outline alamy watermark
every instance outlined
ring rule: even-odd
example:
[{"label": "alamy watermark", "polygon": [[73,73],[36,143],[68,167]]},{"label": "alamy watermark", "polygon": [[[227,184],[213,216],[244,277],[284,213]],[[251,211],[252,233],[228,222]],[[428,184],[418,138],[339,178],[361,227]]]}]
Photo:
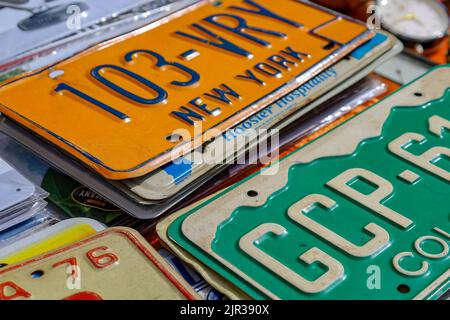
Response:
[{"label": "alamy watermark", "polygon": [[80,30],[82,26],[82,19],[85,15],[84,12],[80,6],[72,4],[67,7],[66,12],[68,16],[66,23],[67,28],[70,30],[77,31],[75,30]]},{"label": "alamy watermark", "polygon": [[[263,174],[268,175],[272,175],[278,172],[279,149],[280,147],[279,130],[275,129],[270,130],[262,129],[245,128],[241,126],[222,132],[214,128],[207,130],[204,134],[200,123],[194,127],[193,135],[188,129],[178,129],[173,132],[166,139],[174,144],[174,147],[179,144],[178,148],[174,148],[171,154],[171,161],[175,164],[203,165],[246,164],[260,164],[266,166],[271,165],[270,170],[266,170]],[[197,142],[198,148],[191,152],[185,152],[182,146],[190,143],[196,139],[200,139]],[[205,134],[209,139],[203,141]]]},{"label": "alamy watermark", "polygon": [[367,267],[366,272],[368,276],[367,279],[366,284],[368,289],[371,290],[381,290],[381,268],[377,265],[371,265]]},{"label": "alamy watermark", "polygon": [[77,265],[68,265],[66,271],[67,277],[66,281],[66,285],[67,289],[72,290],[80,290],[81,288],[81,271],[79,266]]},{"label": "alamy watermark", "polygon": [[380,30],[381,28],[381,8],[377,5],[372,5],[374,4],[367,6],[367,10],[366,12],[368,16],[366,23],[369,30]]}]

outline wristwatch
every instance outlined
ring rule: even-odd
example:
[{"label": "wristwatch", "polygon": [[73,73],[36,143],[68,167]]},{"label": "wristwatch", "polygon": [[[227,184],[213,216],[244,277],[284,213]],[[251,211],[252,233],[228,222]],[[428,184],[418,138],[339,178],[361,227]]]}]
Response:
[{"label": "wristwatch", "polygon": [[380,11],[381,23],[383,28],[387,30],[406,42],[410,42],[424,44],[429,44],[446,36],[449,28],[449,18],[445,6],[438,1],[434,0],[411,0],[407,1],[397,0],[377,0],[377,5]]},{"label": "wristwatch", "polygon": [[[404,42],[405,46],[423,55],[429,55],[438,50],[446,44],[450,21],[447,9],[442,1],[434,0],[357,0],[315,0],[315,2],[333,9],[345,13],[363,21],[369,21],[370,17],[374,15],[382,28],[395,35]],[[447,5],[448,7],[450,4],[448,0]]]}]

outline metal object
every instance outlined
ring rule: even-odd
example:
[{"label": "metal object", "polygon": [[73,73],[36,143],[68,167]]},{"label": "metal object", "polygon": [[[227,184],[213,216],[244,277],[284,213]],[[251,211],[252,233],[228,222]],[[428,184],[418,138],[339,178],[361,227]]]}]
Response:
[{"label": "metal object", "polygon": [[377,5],[380,11],[379,13],[383,27],[387,30],[405,41],[417,43],[429,43],[442,38],[447,34],[450,20],[447,12],[445,8],[439,1],[433,0],[412,0],[407,2],[399,0],[378,0]]},{"label": "metal object", "polygon": [[83,299],[197,299],[197,295],[188,285],[137,232],[127,228],[111,228],[78,242],[20,263],[0,269],[0,300],[8,300],[20,298],[37,299],[66,299],[70,300]]},{"label": "metal object", "polygon": [[80,15],[86,15],[89,10],[89,6],[84,2],[75,2],[68,4],[64,5],[60,5],[43,10],[38,12],[23,20],[18,23],[19,28],[24,31],[32,31],[38,29],[49,27],[53,25],[65,22],[70,18],[72,14],[68,9],[72,7],[77,7]]},{"label": "metal object", "polygon": [[251,298],[241,290],[229,282],[214,271],[206,266],[196,259],[186,250],[179,246],[168,237],[167,230],[171,224],[176,219],[206,202],[217,194],[208,197],[171,215],[160,222],[156,226],[156,230],[161,241],[167,246],[179,257],[189,265],[193,267],[208,283],[232,300],[249,300]]},{"label": "metal object", "polygon": [[[280,130],[289,123],[296,120],[314,108],[316,104],[311,102],[332,90],[342,83],[350,84],[351,80],[355,82],[367,74],[372,62],[380,63],[390,58],[400,52],[402,46],[396,38],[386,33],[380,32],[375,37],[348,56],[303,85],[297,88],[292,92],[241,123],[230,129],[200,150],[195,151],[174,162],[171,162],[149,174],[139,178],[124,181],[116,186],[121,189],[130,189],[131,192],[127,192],[131,197],[133,192],[143,199],[151,201],[159,201],[169,198],[218,165],[233,163],[233,159],[229,159],[229,154],[235,154],[237,159],[249,148],[243,143],[239,143],[240,139],[250,143],[257,139],[261,142],[263,138],[258,135],[264,130],[273,129]],[[237,148],[240,144],[243,148]],[[120,184],[126,185],[122,188]],[[361,72],[364,69],[368,71]]]},{"label": "metal object", "polygon": [[[450,65],[437,68],[335,129],[282,159],[278,165],[267,168],[225,191],[173,222],[168,231],[171,239],[213,270],[254,298],[294,299],[436,299],[449,289],[449,226],[447,213],[450,173],[443,159],[450,155],[448,136],[443,133],[450,125],[449,93]],[[385,279],[383,286],[367,282],[367,270],[372,270],[377,266]]]},{"label": "metal object", "polygon": [[410,82],[422,75],[428,71],[433,67],[437,65],[431,61],[422,57],[409,52],[405,50],[400,54],[394,57],[378,67],[375,71],[379,74],[389,79],[402,85],[405,85]]},{"label": "metal object", "polygon": [[[44,70],[32,73],[19,80],[3,85],[0,89],[0,111],[78,159],[106,178],[118,180],[141,176],[156,169],[169,161],[198,147],[310,79],[374,36],[364,24],[339,16],[306,2],[283,1],[277,4],[277,15],[271,11],[270,2],[264,1],[264,14],[249,13],[249,10],[260,12],[262,4],[254,3],[248,8],[240,8],[241,1],[229,0],[226,7],[203,2],[136,31],[102,44]],[[251,28],[264,36],[254,36],[223,24],[223,17],[231,18],[241,24],[260,26]],[[223,38],[208,26],[197,24],[203,19],[227,32],[235,33],[233,39]],[[193,48],[201,53],[196,59],[182,62],[177,60],[179,55]],[[177,132],[182,132],[182,142],[174,144],[168,137]],[[30,98],[39,101],[39,109],[30,107]],[[191,33],[189,27],[193,25],[197,32]],[[302,23],[295,21],[304,14]],[[152,47],[145,47],[145,43],[152,43]],[[156,61],[156,70],[150,68]],[[308,42],[308,47],[298,45]],[[220,42],[211,42],[214,37]],[[167,67],[174,72],[166,72]],[[74,83],[83,84],[82,88]]]},{"label": "metal object", "polygon": [[[190,194],[207,181],[226,168],[226,165],[220,166],[216,166],[196,180],[181,189],[173,196],[159,202],[151,201],[147,201],[142,198],[136,197],[128,188],[124,188],[122,182],[115,182],[104,180],[88,171],[76,161],[67,157],[63,153],[30,135],[29,133],[7,119],[0,120],[0,130],[9,135],[33,151],[39,156],[45,156],[45,159],[58,169],[67,174],[81,183],[89,187],[112,202],[117,206],[134,216],[143,219],[147,219],[154,218],[166,212],[178,204]],[[356,74],[351,71],[356,71],[353,64],[349,65],[344,61],[339,62],[334,68],[340,72],[349,75],[348,79],[310,103],[306,108],[300,111],[301,113],[310,110],[332,98],[371,72],[380,63],[390,58],[401,50],[402,46],[396,44],[394,48],[378,59],[370,63]],[[284,120],[283,125],[287,125],[300,116],[293,115]],[[315,93],[312,90],[309,94],[314,97]],[[300,96],[298,102],[302,101],[303,97]],[[340,66],[342,63],[342,71]]]}]

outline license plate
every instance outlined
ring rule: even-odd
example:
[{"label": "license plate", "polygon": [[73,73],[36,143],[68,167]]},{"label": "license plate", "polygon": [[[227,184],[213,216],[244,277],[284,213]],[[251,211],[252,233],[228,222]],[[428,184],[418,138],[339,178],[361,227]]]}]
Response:
[{"label": "license plate", "polygon": [[38,200],[38,201],[26,204],[27,205],[19,204],[19,205],[7,210],[8,213],[1,216],[0,219],[0,232],[6,231],[9,229],[13,228],[22,223],[32,218],[47,206],[47,202],[42,200]]},{"label": "license plate", "polygon": [[0,218],[3,211],[14,206],[19,204],[24,201],[25,201],[33,195],[35,191],[35,186],[8,164],[0,158]]},{"label": "license plate", "polygon": [[187,266],[177,257],[167,250],[162,248],[157,251],[178,273],[182,275],[184,279],[188,282],[201,298],[203,300],[209,301],[213,301],[228,300],[228,298],[219,292],[215,289],[198,274],[193,270]]},{"label": "license plate", "polygon": [[380,75],[402,85],[404,85],[415,79],[424,73],[431,68],[437,65],[437,64],[427,59],[422,59],[411,53],[407,51],[405,51],[398,55],[397,55],[383,64],[377,68],[376,72]]},{"label": "license plate", "polygon": [[[192,201],[193,204],[171,215],[157,224],[156,230],[161,242],[171,250],[186,263],[190,265],[206,279],[213,286],[221,292],[226,292],[231,299],[248,299],[247,295],[207,266],[198,260],[191,254],[171,239],[168,235],[168,228],[175,220],[208,201],[226,188],[248,177],[252,174],[260,170],[262,166],[252,166],[244,168],[241,166],[235,166],[230,169],[228,174],[220,176],[209,193],[206,191],[196,195],[196,199],[203,199],[196,203]],[[289,130],[282,135],[283,139],[280,145],[290,147],[281,147],[279,157],[282,158],[297,149],[302,147],[318,137],[323,135],[372,105],[378,101],[378,99],[372,99],[349,112],[341,116],[327,125],[318,130],[314,130],[308,135],[299,135],[304,137],[294,143],[290,143],[283,138],[292,134]],[[344,91],[335,99],[333,99],[333,107],[327,106],[325,110],[334,109],[334,112],[329,111],[328,115],[323,116],[325,119],[334,118],[337,110],[342,112],[344,104],[348,107],[352,105],[348,101],[355,99],[355,94]],[[302,123],[300,127],[296,126],[294,131],[298,130],[303,131],[307,128],[311,127],[311,123],[321,122],[313,117]],[[393,92],[400,86],[392,83],[388,87],[388,92],[382,94],[383,97]],[[362,95],[357,99],[361,101]],[[365,81],[363,85],[369,85]],[[318,107],[321,108],[326,105]],[[358,91],[358,89],[352,89]]]},{"label": "license plate", "polygon": [[[33,136],[7,119],[3,119],[0,123],[0,130],[6,133],[22,143],[39,155],[42,156],[56,168],[82,183],[111,201],[123,210],[136,217],[142,219],[147,219],[154,218],[172,209],[189,195],[196,191],[195,198],[196,197],[200,186],[204,185],[220,172],[224,170],[224,166],[216,166],[191,183],[177,191],[175,195],[171,197],[158,202],[145,200],[134,193],[135,189],[131,190],[127,187],[124,187],[124,182],[132,184],[130,181],[115,181],[99,179],[74,160],[62,155],[42,141],[37,139],[33,139]],[[307,108],[314,108],[334,97],[352,84],[372,71],[380,60],[376,60],[342,83],[308,105]],[[349,66],[340,68],[345,59],[333,66],[335,71],[347,74],[349,72]],[[393,49],[382,57],[381,60],[387,59],[400,49],[395,45]],[[160,198],[166,194],[167,189],[161,188],[161,193]],[[293,99],[292,106],[296,103],[298,99]],[[289,98],[295,97],[295,91]],[[292,120],[290,116],[286,121]],[[312,90],[309,97],[313,96]],[[360,60],[365,60],[365,56]],[[151,194],[156,194],[157,190]],[[155,185],[159,184],[154,181]],[[182,170],[178,167],[178,171]]]},{"label": "license plate", "polygon": [[275,3],[268,0],[227,0],[220,3],[204,1],[131,33],[102,44],[53,66],[11,81],[0,88],[0,111],[70,153],[105,177],[111,179],[123,179],[141,176],[188,152],[256,112],[318,74],[375,35],[364,25],[306,2],[282,0]]},{"label": "license plate", "polygon": [[197,295],[188,285],[137,232],[127,228],[110,228],[91,237],[76,243],[18,264],[0,269],[0,300],[22,299],[116,299],[196,299]]},{"label": "license plate", "polygon": [[0,248],[3,248],[30,235],[31,234],[48,227],[58,222],[60,220],[53,216],[47,211],[42,211],[27,220],[13,227],[6,230],[0,232]]},{"label": "license plate", "polygon": [[[196,151],[174,162],[169,163],[149,174],[135,179],[126,180],[122,181],[132,192],[147,200],[163,200],[175,194],[217,165],[224,164],[228,160],[225,158],[236,151],[236,159],[245,152],[247,148],[236,148],[238,139],[256,140],[260,131],[271,129],[281,129],[290,122],[294,121],[312,109],[317,105],[315,100],[345,82],[347,86],[351,85],[367,74],[384,60],[400,52],[402,48],[397,39],[391,35],[379,32],[376,36],[349,55],[347,59],[343,59],[279,100],[260,111],[243,122],[226,131],[212,142],[203,151]],[[366,68],[372,64],[372,68]],[[285,121],[287,117],[290,121]]]},{"label": "license plate", "polygon": [[20,262],[51,251],[78,241],[106,228],[103,225],[92,219],[79,218],[65,220],[13,243],[9,246],[0,249],[0,266],[3,267]]},{"label": "license plate", "polygon": [[[319,105],[312,112],[305,115],[300,122],[294,122],[284,129],[280,136],[280,142],[265,151],[261,156],[269,158],[274,162],[280,159],[305,145],[373,105],[400,87],[398,84],[391,82],[387,79],[372,74],[354,85],[342,91],[331,100],[326,99],[326,102]],[[241,181],[265,167],[267,165],[257,160],[258,155],[255,154],[252,158],[249,158],[247,163],[230,166],[215,177],[214,181],[210,183],[194,194],[186,202],[186,204],[191,204],[212,194],[225,189],[232,185]]]},{"label": "license plate", "polygon": [[109,18],[148,2],[147,0],[111,0],[106,2],[91,0],[58,0],[48,1],[40,0],[38,1],[30,1],[20,4],[13,1],[0,1],[0,40],[2,44],[2,55],[0,58],[0,67],[8,64],[18,56],[25,53],[29,54],[31,50],[40,49],[44,46],[68,37],[77,38],[80,32],[86,32],[86,29],[101,21]]},{"label": "license plate", "polygon": [[235,300],[247,300],[251,299],[248,295],[234,285],[229,282],[214,271],[197,260],[187,251],[175,243],[168,237],[167,230],[172,222],[185,213],[193,209],[197,206],[202,204],[212,198],[215,195],[213,195],[190,206],[185,208],[178,213],[175,213],[158,223],[156,227],[156,231],[160,241],[185,262],[194,269],[213,287],[230,299]]},{"label": "license plate", "polygon": [[281,160],[277,171],[270,167],[248,178],[179,218],[169,226],[169,237],[205,264],[254,298],[293,299],[436,299],[448,290],[450,273],[448,202],[450,174],[449,159],[450,98],[449,93],[450,66],[443,66],[432,71],[398,91],[371,108]]},{"label": "license plate", "polygon": [[[12,57],[4,56],[5,60],[0,60],[0,82],[18,74],[52,65],[64,59],[68,58],[101,42],[124,34],[148,24],[201,0],[150,0],[144,0],[145,4],[139,5],[142,2],[126,1],[126,6],[116,12],[109,2],[108,8],[100,8],[103,17],[99,20],[92,20],[93,24],[87,29],[86,20],[79,19],[76,13],[67,21],[74,22],[79,21],[83,28],[67,34],[63,32],[57,34],[57,39],[47,38],[41,46],[36,40],[25,44],[25,49],[14,48],[15,43],[9,48],[12,52]],[[32,31],[34,35],[48,36],[49,32],[48,28],[59,28],[60,24]],[[0,42],[4,38],[17,37],[12,30],[0,36]],[[14,29],[18,27],[13,23],[4,23],[10,28]],[[92,1],[89,5],[96,5],[100,2]],[[72,7],[70,11],[77,11],[77,7]],[[3,11],[0,11],[0,17],[3,18]],[[25,11],[17,11],[19,15]],[[134,7],[129,10],[130,5]],[[57,0],[54,0],[55,5]]]}]

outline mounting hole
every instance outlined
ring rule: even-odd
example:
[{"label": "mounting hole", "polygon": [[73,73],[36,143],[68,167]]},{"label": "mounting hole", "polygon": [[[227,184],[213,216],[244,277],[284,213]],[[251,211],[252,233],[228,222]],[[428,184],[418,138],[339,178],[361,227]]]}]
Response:
[{"label": "mounting hole", "polygon": [[413,94],[417,97],[421,97],[424,95],[420,92],[416,92]]},{"label": "mounting hole", "polygon": [[44,271],[40,270],[35,270],[37,271],[33,271],[30,275],[33,279],[37,279],[41,278],[44,274]]},{"label": "mounting hole", "polygon": [[251,190],[247,192],[247,196],[251,197],[255,197],[258,196],[258,192],[254,190]]},{"label": "mounting hole", "polygon": [[8,264],[4,263],[0,263],[0,268],[2,268],[8,266]]},{"label": "mounting hole", "polygon": [[17,192],[21,192],[23,190],[21,188],[17,188],[16,191]]},{"label": "mounting hole", "polygon": [[328,50],[330,50],[334,48],[335,47],[335,43],[333,42],[329,42],[327,45],[323,46],[323,49]]},{"label": "mounting hole", "polygon": [[56,79],[61,76],[65,73],[63,70],[54,70],[49,73],[49,77],[52,79]]},{"label": "mounting hole", "polygon": [[179,134],[173,133],[175,134],[171,134],[166,137],[166,140],[170,142],[175,143],[179,142],[183,140],[183,137]]},{"label": "mounting hole", "polygon": [[404,284],[399,284],[401,285],[397,286],[397,290],[401,293],[405,294],[410,292],[410,288],[409,286]]}]

